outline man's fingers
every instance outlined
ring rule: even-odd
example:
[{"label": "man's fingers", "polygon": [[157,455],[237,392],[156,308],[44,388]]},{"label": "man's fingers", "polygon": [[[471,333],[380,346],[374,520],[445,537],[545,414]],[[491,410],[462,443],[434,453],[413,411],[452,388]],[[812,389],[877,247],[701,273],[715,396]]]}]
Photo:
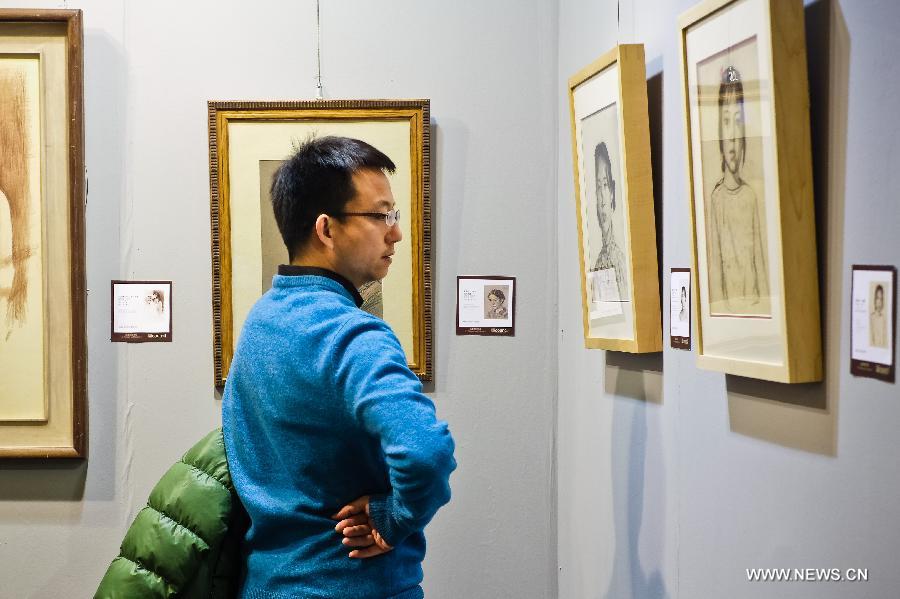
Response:
[{"label": "man's fingers", "polygon": [[366,524],[368,522],[368,518],[363,514],[358,514],[342,520],[336,524],[335,531],[340,533],[348,527],[353,527]]},{"label": "man's fingers", "polygon": [[345,527],[342,532],[345,537],[352,537],[370,535],[372,532],[371,526],[364,524],[363,525],[349,526]]},{"label": "man's fingers", "polygon": [[376,545],[380,547],[385,551],[389,551],[394,548],[387,543],[378,531],[372,528],[373,539]]},{"label": "man's fingers", "polygon": [[374,544],[372,546],[354,550],[349,553],[349,557],[355,559],[363,559],[377,556],[385,553],[390,550],[385,550]]},{"label": "man's fingers", "polygon": [[349,547],[368,547],[374,544],[374,540],[372,535],[364,535],[366,536],[347,537],[342,540],[343,545]]},{"label": "man's fingers", "polygon": [[364,513],[370,497],[366,495],[356,499],[341,508],[338,512],[331,516],[332,519],[339,520],[347,518],[352,515],[362,513]]},{"label": "man's fingers", "polygon": [[356,514],[360,514],[365,512],[365,506],[356,505],[355,503],[351,503],[341,508],[338,512],[331,516],[332,519],[341,520],[349,517]]}]

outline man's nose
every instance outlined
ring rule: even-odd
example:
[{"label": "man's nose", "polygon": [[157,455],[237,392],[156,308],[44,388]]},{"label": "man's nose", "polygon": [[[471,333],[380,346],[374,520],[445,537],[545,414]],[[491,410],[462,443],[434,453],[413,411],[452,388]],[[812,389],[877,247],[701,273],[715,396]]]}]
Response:
[{"label": "man's nose", "polygon": [[389,227],[387,238],[391,243],[396,243],[402,240],[403,235],[400,227],[398,222]]}]

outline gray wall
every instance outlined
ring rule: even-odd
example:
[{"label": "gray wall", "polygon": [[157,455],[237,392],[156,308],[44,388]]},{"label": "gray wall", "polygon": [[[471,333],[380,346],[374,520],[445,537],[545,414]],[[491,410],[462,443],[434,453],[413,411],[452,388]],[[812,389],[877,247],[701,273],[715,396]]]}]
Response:
[{"label": "gray wall", "polygon": [[[900,160],[895,99],[900,91],[899,41],[900,6],[892,2],[817,1],[806,6],[817,213],[822,288],[826,379],[822,384],[790,386],[767,383],[696,369],[693,354],[670,349],[645,358],[583,349],[570,137],[565,91],[568,77],[619,42],[644,42],[646,50],[655,195],[664,228],[660,257],[667,285],[669,268],[690,266],[691,258],[677,41],[677,16],[695,3],[691,0],[637,0],[622,3],[619,23],[616,2],[560,0],[558,95],[559,380],[558,411],[558,537],[559,597],[645,598],[892,597],[900,581],[896,563],[900,547],[900,436],[900,396],[897,386],[849,376],[849,265],[900,263],[900,209],[892,180]],[[745,568],[869,568],[869,583],[747,583]],[[668,328],[667,305],[664,300],[663,331]]]},{"label": "gray wall", "polygon": [[[206,101],[210,99],[310,99],[315,97],[315,2],[136,2],[95,0],[80,2],[3,1],[0,5],[84,8],[87,163],[90,186],[87,215],[90,459],[82,463],[0,463],[0,597],[82,597],[91,595],[129,523],[159,476],[200,436],[219,423],[220,404],[212,391],[208,167]],[[430,393],[457,440],[459,468],[451,480],[455,498],[430,527],[425,587],[430,598],[552,596],[556,593],[554,496],[551,485],[555,374],[555,199],[556,11],[556,3],[401,1],[387,3],[361,1],[322,2],[322,63],[326,98],[431,97],[433,123],[436,382]],[[112,278],[161,278],[175,280],[174,343],[116,346],[108,342],[108,284]],[[507,274],[517,276],[522,293],[515,339],[454,336],[456,274]]]}]

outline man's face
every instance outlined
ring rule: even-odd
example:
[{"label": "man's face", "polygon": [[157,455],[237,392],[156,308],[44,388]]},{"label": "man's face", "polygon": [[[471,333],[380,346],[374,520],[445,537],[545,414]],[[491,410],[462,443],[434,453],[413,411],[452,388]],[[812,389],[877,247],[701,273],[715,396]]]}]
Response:
[{"label": "man's face", "polygon": [[874,295],[874,307],[876,312],[881,313],[883,309],[884,303],[884,293],[882,288],[876,288]]},{"label": "man's face", "polygon": [[[347,216],[340,220],[336,219],[331,220],[334,249],[335,270],[347,278],[357,287],[369,282],[382,279],[387,275],[394,252],[394,244],[403,239],[398,222],[389,228],[384,221],[363,216]],[[353,174],[352,180],[356,193],[344,208],[343,212],[372,212],[385,213],[393,209],[395,203],[388,179],[381,170],[363,169]]]},{"label": "man's face", "polygon": [[596,161],[596,183],[597,211],[598,221],[605,240],[609,241],[608,237],[610,233],[612,224],[611,205],[612,207],[612,182],[611,178],[610,165],[602,160]]},{"label": "man's face", "polygon": [[494,294],[490,294],[487,299],[490,305],[491,309],[495,310],[500,306],[500,302],[499,298],[495,295]]},{"label": "man's face", "polygon": [[720,109],[720,128],[722,140],[723,161],[730,172],[734,175],[738,174],[744,151],[744,142],[745,130],[742,103],[738,101],[736,94],[728,94]]}]

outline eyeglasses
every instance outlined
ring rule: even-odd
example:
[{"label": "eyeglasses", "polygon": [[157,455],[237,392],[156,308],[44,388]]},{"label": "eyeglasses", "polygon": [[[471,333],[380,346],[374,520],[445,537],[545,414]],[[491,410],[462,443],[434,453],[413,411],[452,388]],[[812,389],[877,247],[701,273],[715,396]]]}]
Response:
[{"label": "eyeglasses", "polygon": [[335,217],[354,216],[362,216],[382,221],[389,227],[391,227],[398,223],[400,214],[399,209],[395,209],[387,212],[388,213],[370,212],[343,212],[334,214]]}]

